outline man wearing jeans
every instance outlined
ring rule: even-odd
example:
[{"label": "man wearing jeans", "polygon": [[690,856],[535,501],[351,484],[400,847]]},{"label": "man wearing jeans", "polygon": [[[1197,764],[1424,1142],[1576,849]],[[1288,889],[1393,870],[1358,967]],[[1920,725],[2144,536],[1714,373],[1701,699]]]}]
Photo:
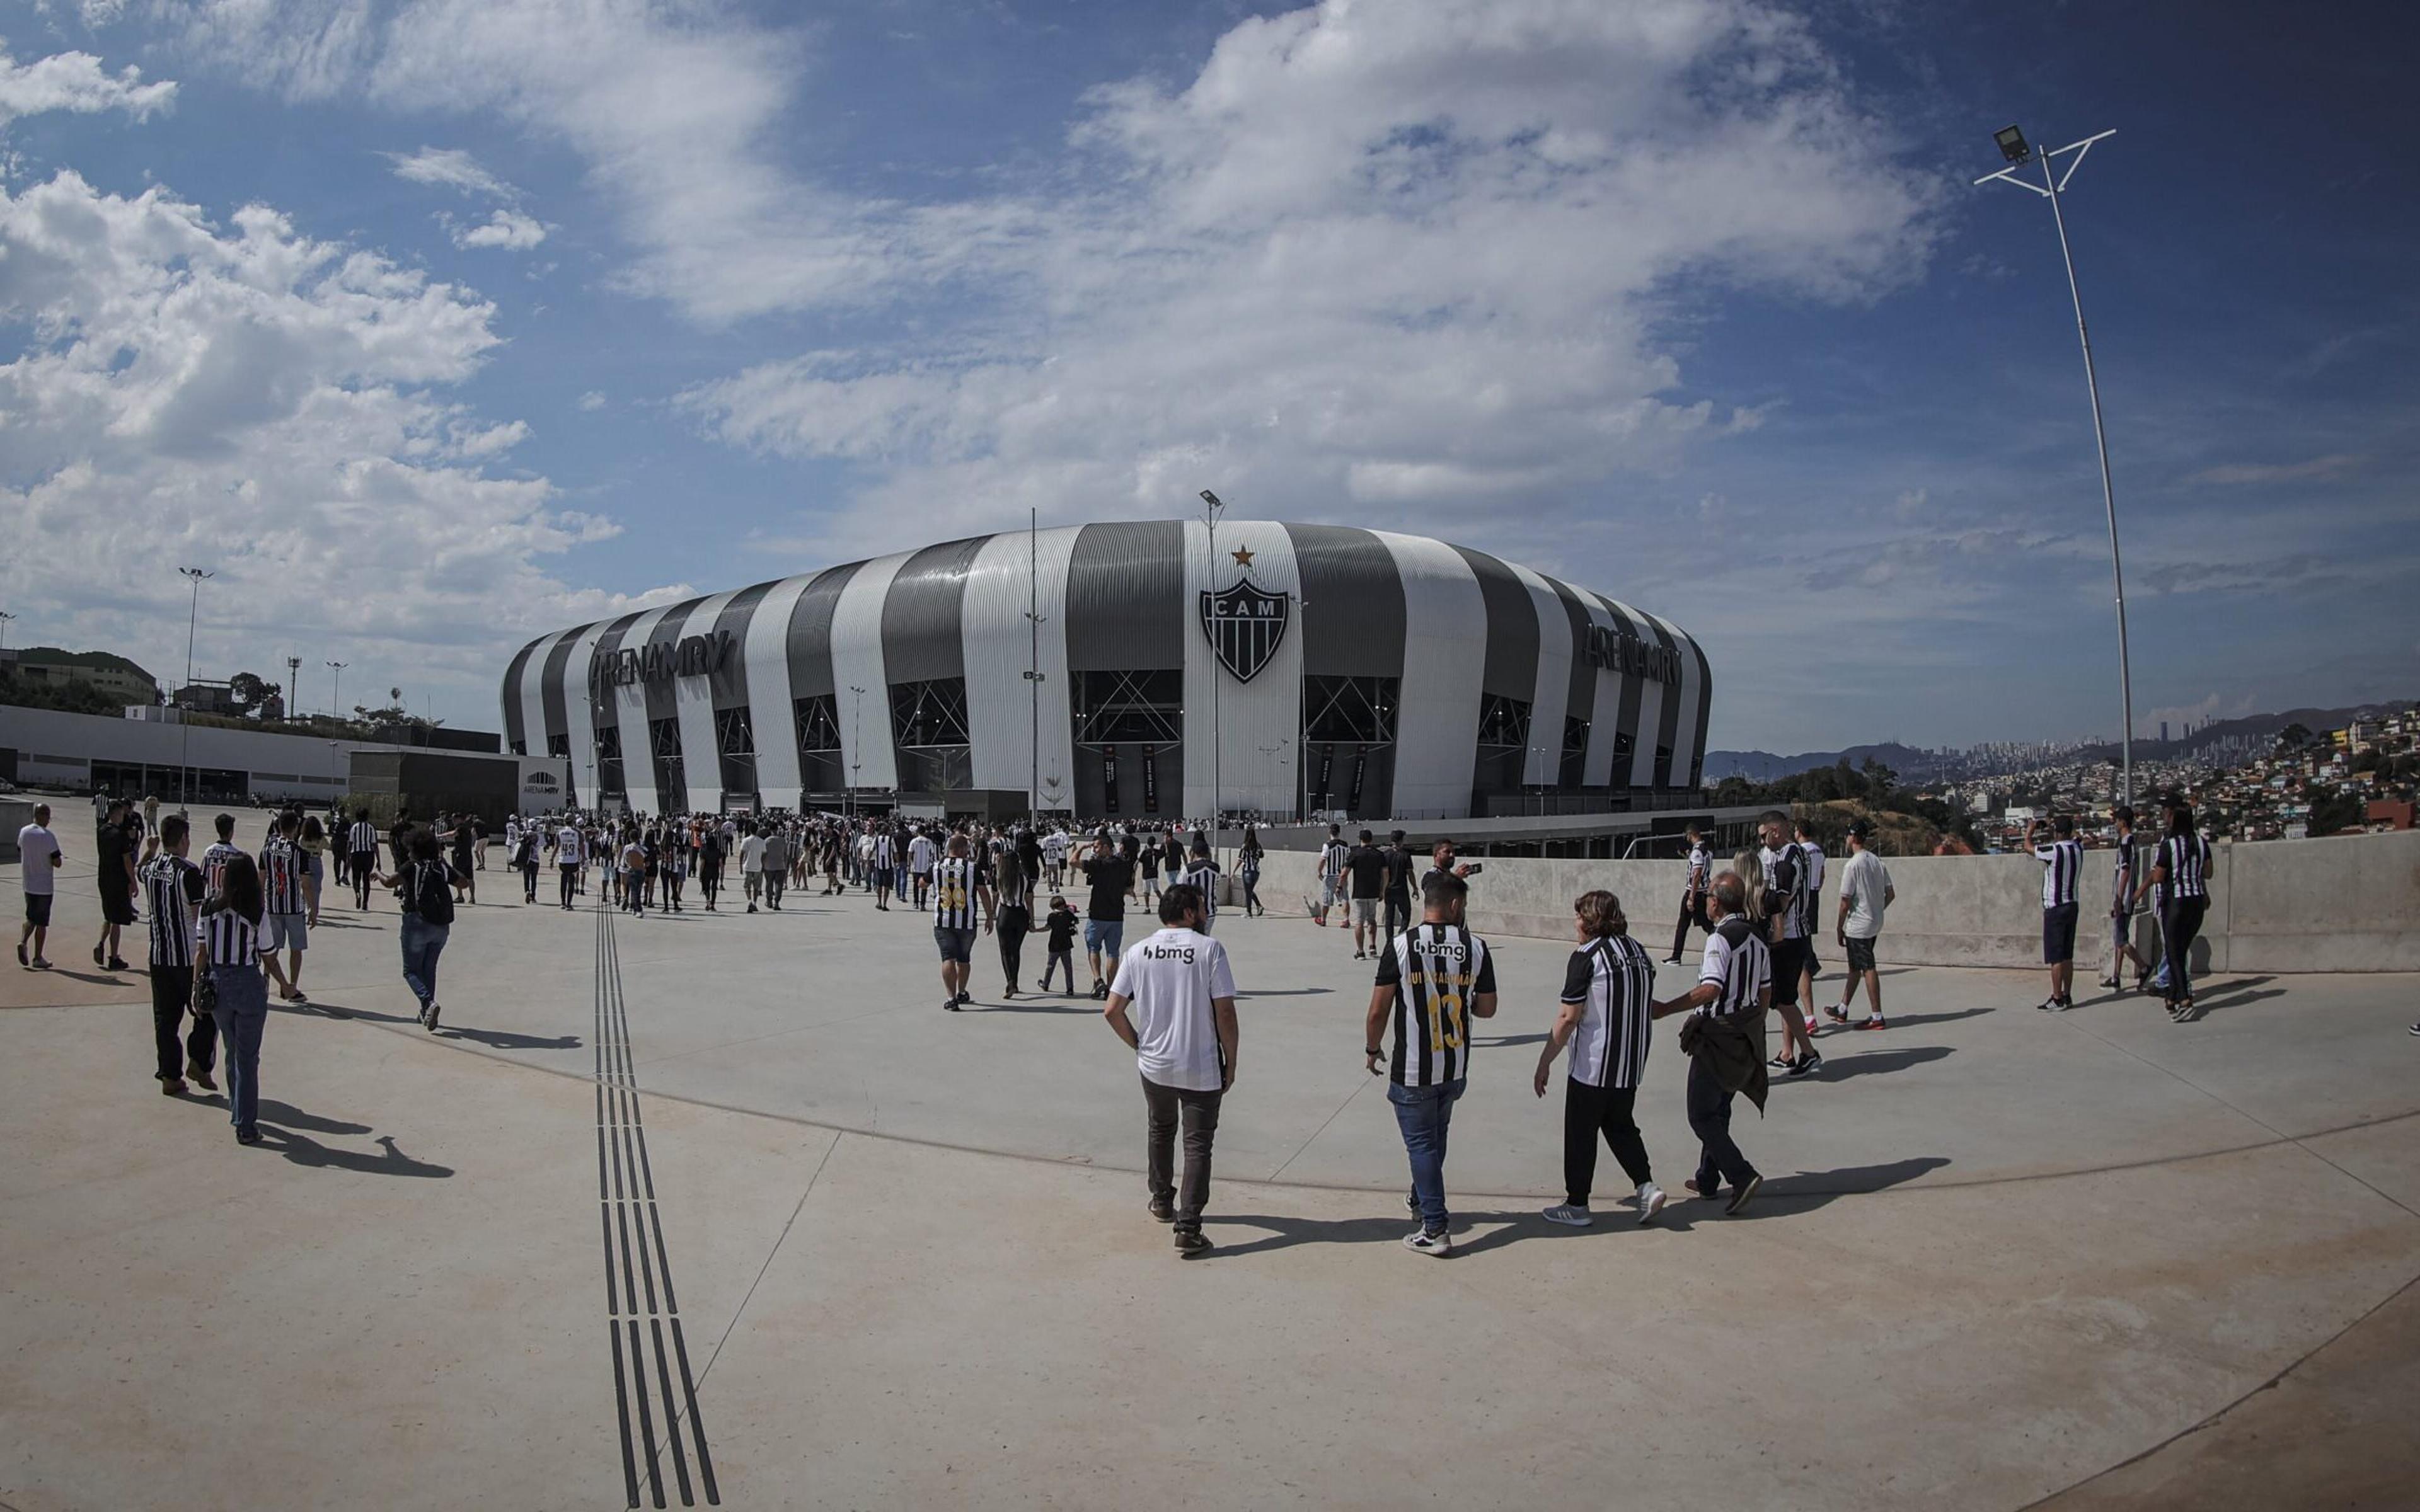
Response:
[{"label": "man wearing jeans", "polygon": [[1468,1018],[1495,1016],[1496,989],[1491,952],[1463,923],[1467,889],[1461,877],[1437,870],[1422,885],[1423,921],[1386,943],[1365,1021],[1365,1070],[1379,1075],[1384,1032],[1391,1015],[1394,1036],[1388,1091],[1408,1155],[1412,1182],[1409,1203],[1420,1223],[1403,1242],[1413,1252],[1441,1257],[1452,1251],[1443,1180],[1451,1109],[1466,1086]]},{"label": "man wearing jeans", "polygon": [[[1158,903],[1163,928],[1124,952],[1109,990],[1104,1016],[1119,1038],[1135,1050],[1146,1103],[1148,1210],[1156,1219],[1173,1225],[1173,1244],[1180,1257],[1196,1254],[1211,1246],[1200,1230],[1211,1176],[1212,1151],[1223,1093],[1234,1080],[1239,1037],[1232,973],[1221,943],[1202,932],[1204,901],[1197,888],[1180,883],[1165,889]],[[1181,1188],[1173,1179],[1173,1145],[1181,1119],[1185,1152]],[[1128,1018],[1131,1004],[1140,1023]]]}]

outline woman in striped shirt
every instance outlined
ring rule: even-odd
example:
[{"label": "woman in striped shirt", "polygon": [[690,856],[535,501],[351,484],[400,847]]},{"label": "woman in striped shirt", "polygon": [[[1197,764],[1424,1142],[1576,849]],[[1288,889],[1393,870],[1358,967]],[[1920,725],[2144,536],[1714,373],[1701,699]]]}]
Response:
[{"label": "woman in striped shirt", "polygon": [[2173,1022],[2189,1023],[2198,1016],[2190,985],[2190,952],[2208,908],[2207,887],[2211,856],[2208,841],[2196,833],[2190,804],[2177,796],[2168,805],[2166,833],[2156,851],[2151,870],[2142,888],[2151,892],[2162,933],[2166,1004]]},{"label": "woman in striped shirt", "polygon": [[1592,1220],[1590,1205],[1597,1162],[1596,1144],[1601,1135],[1636,1187],[1639,1224],[1649,1223],[1665,1205],[1667,1196],[1656,1184],[1634,1113],[1635,1096],[1650,1051],[1655,968],[1646,949],[1626,933],[1626,918],[1616,894],[1594,889],[1575,900],[1577,948],[1568,961],[1560,1009],[1534,1071],[1533,1091],[1544,1098],[1555,1060],[1568,1043],[1571,1050],[1564,1111],[1565,1202],[1544,1210],[1546,1220],[1570,1227],[1588,1227]]},{"label": "woman in striped shirt", "polygon": [[237,850],[224,861],[219,891],[205,903],[200,921],[197,975],[206,971],[215,998],[212,1009],[225,1049],[230,1114],[239,1144],[258,1143],[258,1060],[269,1004],[264,973],[285,993],[290,991],[270,945],[260,933],[265,912],[260,875],[253,857]]}]

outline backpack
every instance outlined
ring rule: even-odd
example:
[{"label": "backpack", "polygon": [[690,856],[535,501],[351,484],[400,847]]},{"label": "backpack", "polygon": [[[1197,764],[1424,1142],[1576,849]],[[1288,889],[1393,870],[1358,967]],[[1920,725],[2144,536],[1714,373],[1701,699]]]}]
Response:
[{"label": "backpack", "polygon": [[455,919],[455,907],[446,869],[442,863],[414,862],[411,883],[412,911],[426,923],[433,925],[450,925]]}]

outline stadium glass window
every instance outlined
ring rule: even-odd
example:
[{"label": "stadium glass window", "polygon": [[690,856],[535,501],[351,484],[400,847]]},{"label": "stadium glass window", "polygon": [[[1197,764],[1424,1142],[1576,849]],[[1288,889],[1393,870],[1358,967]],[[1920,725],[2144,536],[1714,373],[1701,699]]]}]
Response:
[{"label": "stadium glass window", "polygon": [[1076,741],[1082,745],[1147,744],[1162,748],[1181,744],[1183,725],[1183,674],[1181,670],[1087,671],[1074,674]]},{"label": "stadium glass window", "polygon": [[659,799],[669,804],[677,795],[685,798],[685,772],[677,718],[669,717],[649,722],[649,735],[653,779]]},{"label": "stadium glass window", "polygon": [[1528,702],[1496,693],[1482,696],[1474,779],[1475,791],[1497,793],[1514,791],[1522,785],[1529,740],[1530,708]]},{"label": "stadium glass window", "polygon": [[1566,717],[1559,770],[1559,786],[1567,790],[1575,790],[1584,786],[1586,752],[1591,726],[1591,720],[1577,717]]},{"label": "stadium glass window", "polygon": [[899,788],[904,791],[942,792],[971,786],[971,755],[965,681],[962,677],[928,680],[891,685],[892,733],[897,753]]},{"label": "stadium glass window", "polygon": [[1399,680],[1392,677],[1306,675],[1304,682],[1304,742],[1342,742],[1368,745],[1393,743]]}]

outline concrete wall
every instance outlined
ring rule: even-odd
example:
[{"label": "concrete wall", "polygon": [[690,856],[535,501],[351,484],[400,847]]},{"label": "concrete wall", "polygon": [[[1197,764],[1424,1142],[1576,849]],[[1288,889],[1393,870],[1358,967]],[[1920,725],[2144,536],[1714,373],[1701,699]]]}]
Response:
[{"label": "concrete wall", "polygon": [[[2211,903],[2195,967],[2241,973],[2315,971],[2420,971],[2420,831],[2215,846]],[[2024,856],[1885,858],[1897,897],[1878,945],[1877,959],[1889,964],[2029,968],[2040,964],[2040,864]],[[1569,937],[1572,900],[1590,888],[1606,887],[1622,898],[1635,935],[1661,955],[1668,950],[1686,866],[1677,861],[1602,861],[1491,858],[1471,884],[1470,921],[1479,931],[1555,939]],[[2098,918],[2109,899],[2109,852],[2087,852],[2078,963],[2096,976],[2106,959],[2105,923]],[[1260,894],[1273,908],[1297,907],[1303,895],[1316,896],[1314,855],[1270,852],[1264,864]],[[1822,906],[1823,938],[1830,938],[1841,857],[1830,857]]]}]

